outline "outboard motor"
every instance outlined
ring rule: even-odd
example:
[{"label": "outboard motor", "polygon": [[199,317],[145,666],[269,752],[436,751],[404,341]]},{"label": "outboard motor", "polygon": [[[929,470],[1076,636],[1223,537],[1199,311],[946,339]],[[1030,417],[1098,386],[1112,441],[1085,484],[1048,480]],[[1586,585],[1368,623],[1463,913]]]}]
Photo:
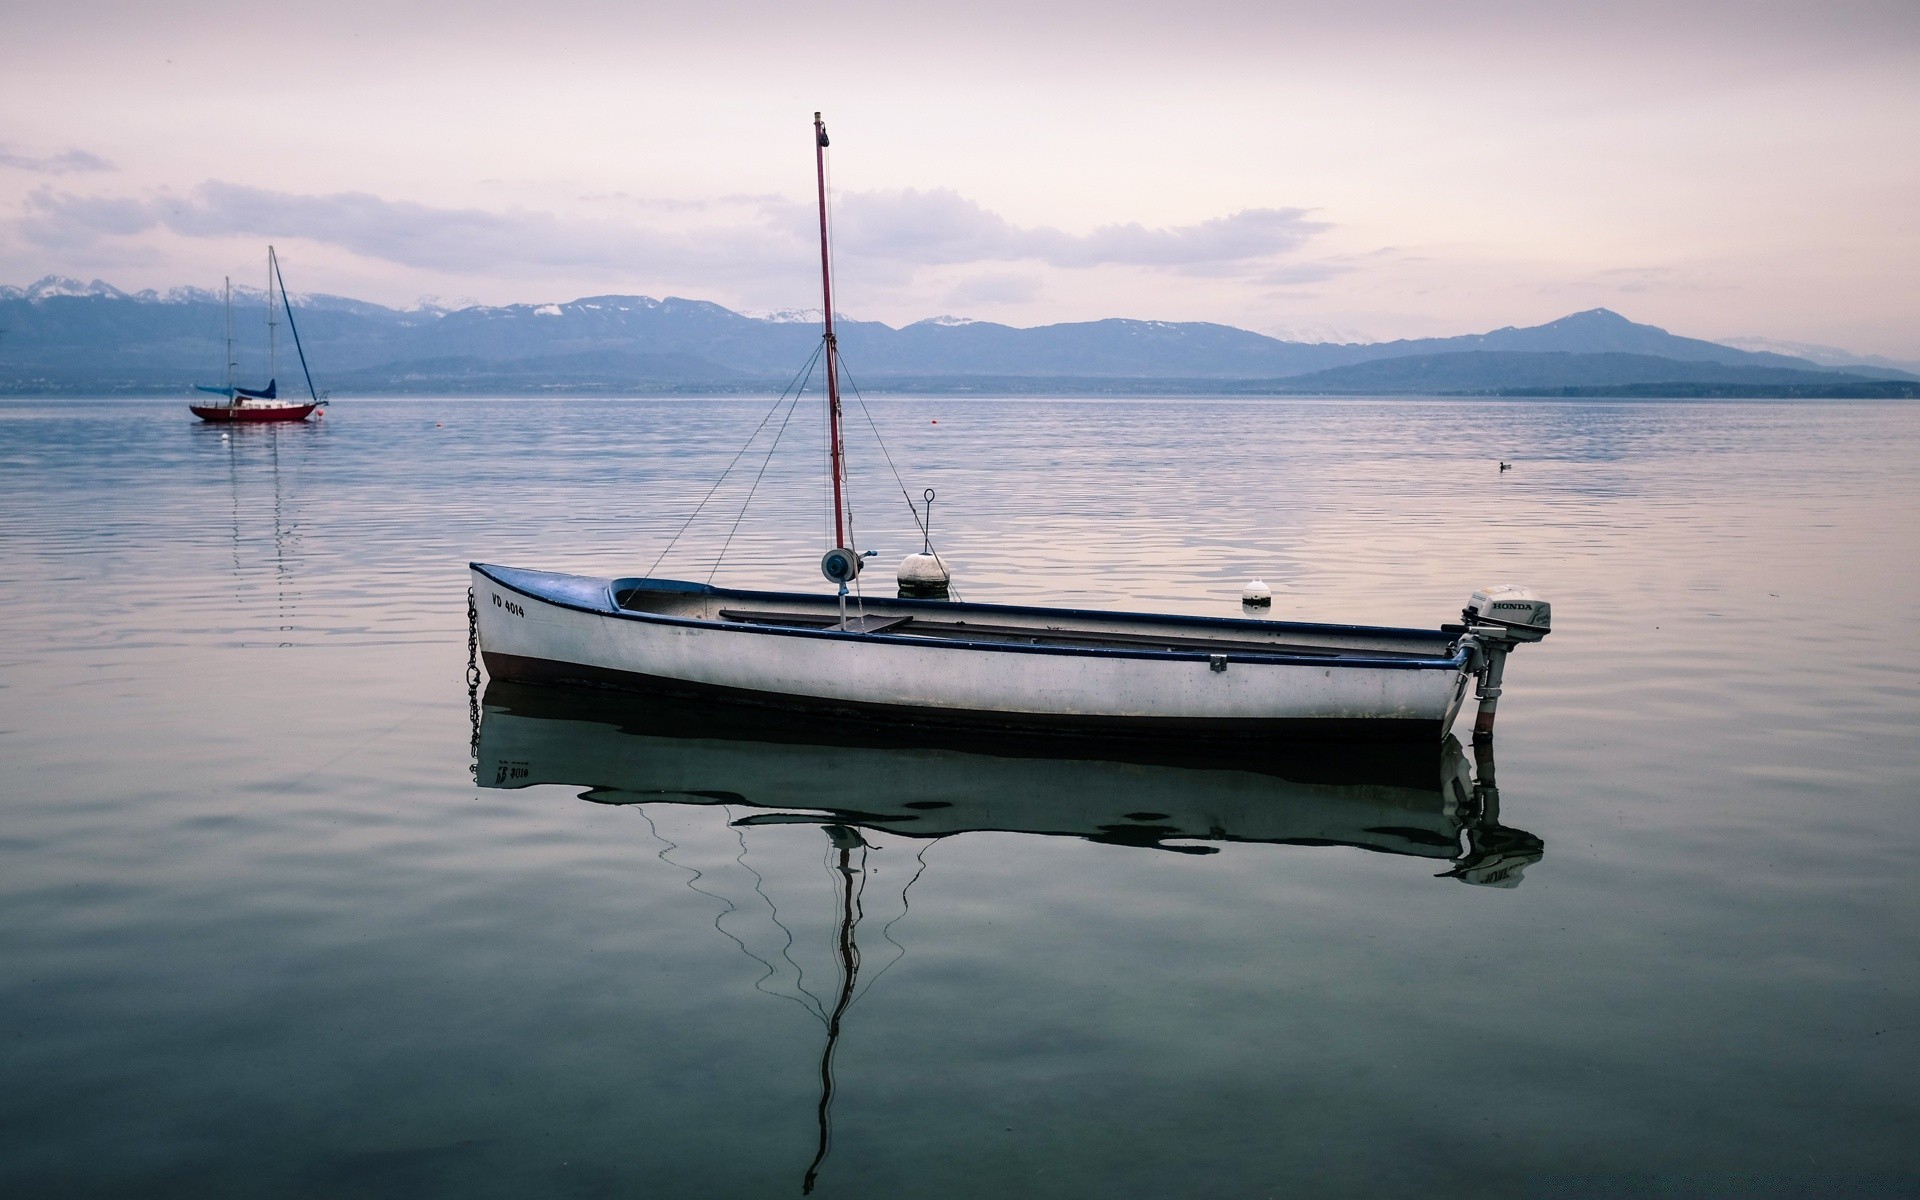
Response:
[{"label": "outboard motor", "polygon": [[1550,602],[1535,596],[1530,589],[1515,585],[1493,585],[1476,590],[1462,614],[1463,620],[1470,628],[1476,625],[1493,625],[1507,631],[1507,638],[1513,642],[1538,642],[1550,631]]},{"label": "outboard motor", "polygon": [[1475,739],[1491,736],[1506,656],[1513,646],[1526,642],[1540,642],[1550,631],[1550,603],[1518,585],[1493,585],[1476,590],[1462,614],[1467,638],[1477,650],[1472,668],[1478,676],[1478,710],[1474,730]]}]

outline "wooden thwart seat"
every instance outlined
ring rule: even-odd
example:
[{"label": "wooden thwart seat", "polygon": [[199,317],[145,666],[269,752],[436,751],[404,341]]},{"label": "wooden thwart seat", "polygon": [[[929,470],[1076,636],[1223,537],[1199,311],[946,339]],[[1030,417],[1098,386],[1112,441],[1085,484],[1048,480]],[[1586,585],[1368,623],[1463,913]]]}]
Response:
[{"label": "wooden thwart seat", "polygon": [[915,620],[912,615],[863,614],[850,616],[842,623],[833,613],[791,613],[722,609],[718,614],[721,619],[750,624],[773,625],[820,629],[834,629],[847,632],[872,634],[896,629]]},{"label": "wooden thwart seat", "polygon": [[790,626],[804,628],[828,628],[839,623],[834,613],[805,613],[777,612],[723,608],[718,611],[719,619],[747,624]]},{"label": "wooden thwart seat", "polygon": [[872,634],[893,630],[914,620],[913,616],[890,616],[877,614],[849,616],[844,622],[836,623],[833,627],[847,632]]},{"label": "wooden thwart seat", "polygon": [[1418,654],[1369,648],[1314,646],[1224,638],[1184,636],[1179,634],[1081,629],[1055,629],[930,619],[925,617],[877,614],[849,617],[843,626],[833,612],[783,612],[726,608],[718,611],[720,619],[742,623],[865,633],[892,632],[906,636],[1024,642],[1028,644],[1270,654],[1332,658],[1351,656],[1418,658]]}]

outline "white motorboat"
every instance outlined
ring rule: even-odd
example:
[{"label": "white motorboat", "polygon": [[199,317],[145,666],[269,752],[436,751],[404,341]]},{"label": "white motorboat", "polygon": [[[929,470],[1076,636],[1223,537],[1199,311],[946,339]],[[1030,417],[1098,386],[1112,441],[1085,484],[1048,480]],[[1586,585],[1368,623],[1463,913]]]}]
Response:
[{"label": "white motorboat", "polygon": [[651,577],[587,577],[474,562],[470,602],[480,655],[495,679],[608,687],[820,714],[839,720],[1125,738],[1236,742],[1302,736],[1361,739],[1440,738],[1450,729],[1473,681],[1479,681],[1476,734],[1490,734],[1506,655],[1513,646],[1548,634],[1551,606],[1524,588],[1500,585],[1475,591],[1459,622],[1414,629],[1132,613],[848,595],[864,559],[849,537],[825,187],[825,128],[814,114],[822,250],[823,340],[835,541],[820,564],[837,595],[755,591]]},{"label": "white motorboat", "polygon": [[[1239,741],[1280,737],[1439,738],[1450,729],[1473,679],[1491,674],[1514,640],[1537,637],[1540,630],[1482,621],[1416,630],[901,599],[861,601],[849,616],[843,597],[738,590],[682,581],[637,578],[605,579],[473,563],[472,572],[480,654],[492,678],[613,688],[816,713],[893,725],[940,725],[1096,736]],[[1522,603],[1544,621],[1545,602],[1496,599],[1513,593],[1489,588],[1477,594],[1468,614],[1492,613],[1494,603]]]}]

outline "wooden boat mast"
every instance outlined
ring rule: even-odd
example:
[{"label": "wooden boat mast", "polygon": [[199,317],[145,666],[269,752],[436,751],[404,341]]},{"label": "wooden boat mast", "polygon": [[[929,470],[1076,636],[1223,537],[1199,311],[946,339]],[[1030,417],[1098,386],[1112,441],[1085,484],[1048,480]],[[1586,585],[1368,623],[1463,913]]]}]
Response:
[{"label": "wooden boat mast", "polygon": [[224,284],[226,363],[226,386],[230,406],[238,406],[238,394],[235,388],[235,373],[234,344],[232,324],[232,290],[230,277],[225,277]]},{"label": "wooden boat mast", "polygon": [[270,244],[267,268],[268,277],[266,290],[267,312],[267,323],[269,335],[269,383],[271,387],[277,378],[277,323],[274,304],[274,266],[273,249]]},{"label": "wooden boat mast", "polygon": [[829,142],[820,111],[814,114],[824,314],[824,334],[831,451],[830,456],[834,507],[835,547],[847,547],[845,524],[844,479],[845,466],[841,427],[841,404],[837,376],[837,346],[834,327],[825,171],[825,151]]}]

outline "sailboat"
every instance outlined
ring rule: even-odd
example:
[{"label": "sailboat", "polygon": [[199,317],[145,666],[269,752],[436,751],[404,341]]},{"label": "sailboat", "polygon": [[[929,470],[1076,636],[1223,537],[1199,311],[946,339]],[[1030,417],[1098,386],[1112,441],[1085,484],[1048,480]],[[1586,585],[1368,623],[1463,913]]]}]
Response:
[{"label": "sailboat", "polygon": [[471,562],[470,607],[485,668],[496,679],[595,686],[811,714],[829,721],[1199,744],[1309,737],[1362,740],[1439,739],[1447,734],[1477,681],[1475,735],[1491,735],[1507,653],[1550,632],[1550,604],[1525,587],[1503,584],[1475,590],[1458,621],[1421,629],[1100,611],[865,595],[857,581],[866,557],[850,538],[826,186],[827,131],[818,112],[813,129],[819,206],[825,383],[834,540],[821,559],[821,572],[837,590],[830,595],[738,589],[646,576],[605,578]]},{"label": "sailboat", "polygon": [[[235,381],[236,363],[234,349],[231,278],[225,281],[226,334],[226,379],[223,385],[195,385],[196,390],[225,397],[225,404],[192,404],[189,409],[202,420],[218,423],[300,421],[328,403],[314,388],[274,250],[271,244],[268,248],[267,315],[268,337],[268,381],[264,388],[252,389],[239,386]],[[277,342],[276,287],[279,304],[294,339],[310,399],[305,401],[279,399],[277,385]]]}]

